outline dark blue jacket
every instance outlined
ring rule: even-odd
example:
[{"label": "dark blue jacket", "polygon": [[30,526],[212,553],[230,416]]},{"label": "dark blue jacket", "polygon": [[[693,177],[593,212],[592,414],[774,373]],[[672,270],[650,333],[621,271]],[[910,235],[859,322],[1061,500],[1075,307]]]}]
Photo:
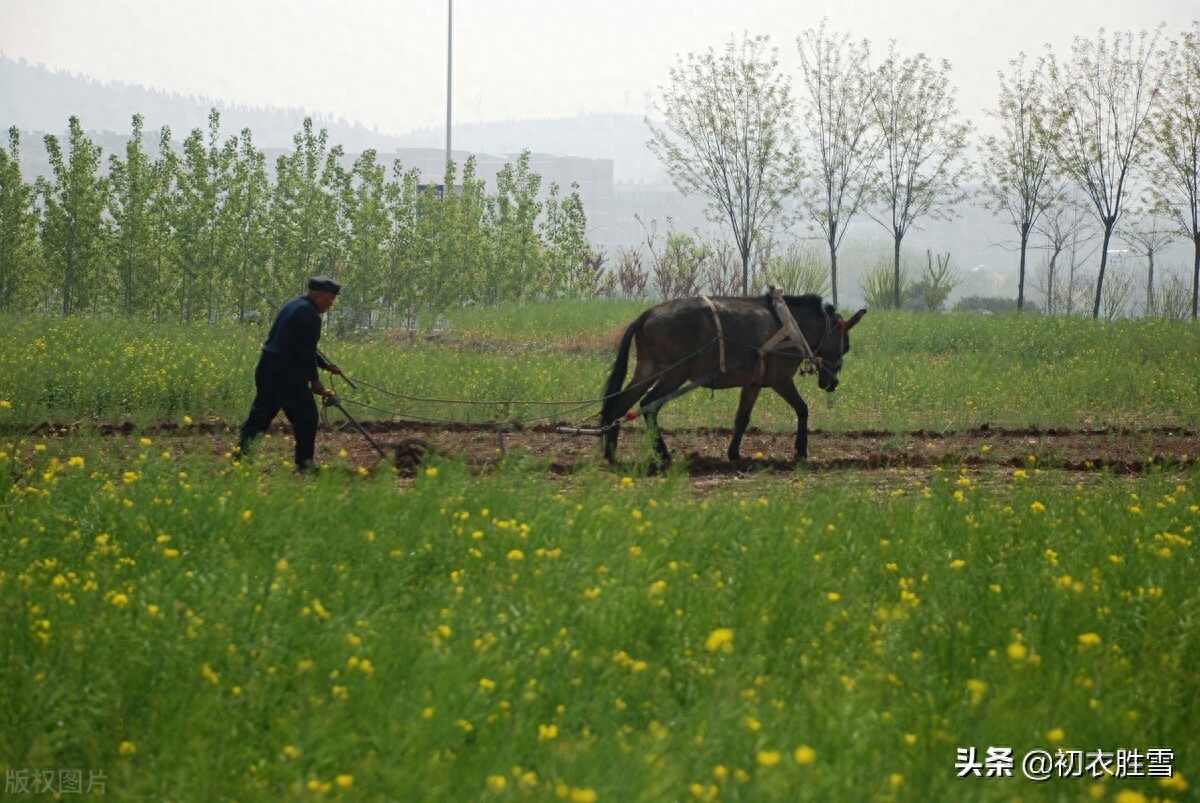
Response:
[{"label": "dark blue jacket", "polygon": [[277,313],[263,347],[263,353],[290,373],[309,382],[317,379],[317,369],[326,367],[328,363],[318,354],[317,347],[321,333],[322,319],[315,302],[307,296],[301,296],[286,303]]}]

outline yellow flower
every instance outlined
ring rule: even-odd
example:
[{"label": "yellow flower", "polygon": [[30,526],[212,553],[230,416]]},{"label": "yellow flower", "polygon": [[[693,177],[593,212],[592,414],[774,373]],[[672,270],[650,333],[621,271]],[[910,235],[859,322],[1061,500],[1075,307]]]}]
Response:
[{"label": "yellow flower", "polygon": [[983,680],[971,678],[965,683],[971,696],[971,703],[973,706],[979,704],[986,693],[989,685]]},{"label": "yellow flower", "polygon": [[1081,634],[1078,638],[1078,641],[1081,646],[1096,646],[1101,644],[1102,640],[1100,636],[1093,632]]},{"label": "yellow flower", "polygon": [[352,787],[354,782],[353,776],[349,774],[339,774],[335,780],[337,786],[341,789],[348,789]]},{"label": "yellow flower", "polygon": [[495,682],[486,677],[479,680],[479,688],[484,691],[490,691],[495,689]]},{"label": "yellow flower", "polygon": [[838,602],[841,598],[839,592],[830,592],[826,595],[828,601],[833,602]]},{"label": "yellow flower", "polygon": [[1023,644],[1019,642],[1014,642],[1008,645],[1006,652],[1011,661],[1018,662],[1025,660],[1028,655],[1028,648]]},{"label": "yellow flower", "polygon": [[816,758],[816,753],[814,749],[805,744],[796,748],[793,754],[794,761],[799,765],[803,766],[812,763]]},{"label": "yellow flower", "polygon": [[518,562],[524,560],[524,554],[521,550],[517,549],[513,549],[507,553],[507,559],[512,562]]},{"label": "yellow flower", "polygon": [[960,559],[955,559],[949,564],[951,569],[956,570],[962,569],[966,565],[964,560]]},{"label": "yellow flower", "polygon": [[124,756],[131,756],[137,753],[136,745],[130,741],[122,741],[119,746],[118,751],[119,755]]},{"label": "yellow flower", "polygon": [[1178,792],[1184,792],[1189,788],[1189,784],[1180,772],[1175,771],[1172,776],[1160,778],[1159,783],[1163,788]]},{"label": "yellow flower", "polygon": [[1041,513],[1045,511],[1045,505],[1039,501],[1034,501],[1030,506],[1033,513]]},{"label": "yellow flower", "polygon": [[558,727],[554,724],[547,725],[539,724],[538,729],[538,741],[543,742],[552,741],[556,739],[558,735]]},{"label": "yellow flower", "polygon": [[1046,739],[1051,744],[1056,744],[1062,742],[1065,737],[1065,732],[1060,728],[1054,728],[1046,732]]},{"label": "yellow flower", "polygon": [[295,759],[300,755],[300,751],[293,745],[287,745],[283,747],[282,751],[285,756],[290,759]]},{"label": "yellow flower", "polygon": [[731,652],[733,648],[733,640],[734,634],[732,629],[726,628],[718,628],[710,633],[706,641],[706,650],[710,652],[722,651],[727,652]]},{"label": "yellow flower", "polygon": [[574,803],[596,803],[598,798],[597,793],[592,789],[588,788],[586,789],[572,789],[570,793],[570,800]]},{"label": "yellow flower", "polygon": [[781,755],[779,751],[768,750],[758,751],[756,758],[758,764],[763,767],[774,767],[781,761]]},{"label": "yellow flower", "polygon": [[0,409],[12,409],[12,403],[7,400],[0,400]]},{"label": "yellow flower", "polygon": [[[437,467],[430,467],[425,470],[426,476],[431,477],[436,477],[438,473]],[[492,777],[497,777],[496,775]]]},{"label": "yellow flower", "polygon": [[1147,803],[1147,799],[1144,794],[1133,790],[1122,790],[1114,796],[1115,803]]},{"label": "yellow flower", "polygon": [[75,468],[82,468],[85,464],[85,459],[81,456],[73,456],[69,458],[68,463],[69,466]]}]

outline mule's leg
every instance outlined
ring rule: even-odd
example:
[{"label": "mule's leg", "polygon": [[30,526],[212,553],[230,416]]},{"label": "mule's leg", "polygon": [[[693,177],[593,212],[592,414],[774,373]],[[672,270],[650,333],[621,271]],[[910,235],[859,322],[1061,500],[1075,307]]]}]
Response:
[{"label": "mule's leg", "polygon": [[647,386],[644,382],[650,374],[649,370],[643,370],[640,360],[635,369],[633,378],[620,394],[605,404],[601,422],[601,426],[606,428],[603,434],[605,459],[610,463],[615,462],[620,427],[619,422],[622,418],[644,394]]},{"label": "mule's leg", "polygon": [[740,459],[740,446],[743,435],[750,421],[751,413],[759,394],[761,387],[748,385],[742,388],[735,420],[733,436],[728,448],[728,459],[735,461]]},{"label": "mule's leg", "polygon": [[[658,408],[644,415],[647,425],[655,435],[654,449],[660,463],[664,468],[670,464],[671,458],[660,428],[658,424]],[[661,399],[682,386],[684,378],[664,377],[660,378],[641,401],[641,407],[646,407]]]},{"label": "mule's leg", "polygon": [[788,378],[772,386],[775,391],[793,408],[797,416],[797,431],[795,441],[795,448],[797,459],[807,459],[808,425],[808,406],[800,395],[792,379]]}]

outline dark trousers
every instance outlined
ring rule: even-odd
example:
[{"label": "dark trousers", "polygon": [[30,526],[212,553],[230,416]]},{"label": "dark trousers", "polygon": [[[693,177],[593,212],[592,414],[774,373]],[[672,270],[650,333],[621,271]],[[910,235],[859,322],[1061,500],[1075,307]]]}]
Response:
[{"label": "dark trousers", "polygon": [[281,409],[292,427],[295,441],[295,462],[298,469],[311,466],[315,450],[315,438],[319,421],[317,406],[307,379],[268,354],[260,356],[255,372],[256,393],[247,418],[240,428],[239,446],[245,454],[252,439],[266,430]]}]

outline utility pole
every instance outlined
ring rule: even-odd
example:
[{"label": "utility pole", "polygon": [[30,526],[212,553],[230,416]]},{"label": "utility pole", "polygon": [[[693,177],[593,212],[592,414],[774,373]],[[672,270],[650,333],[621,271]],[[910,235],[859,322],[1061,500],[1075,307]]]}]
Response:
[{"label": "utility pole", "polygon": [[446,116],[445,145],[445,169],[449,170],[451,159],[451,130],[452,122],[451,118],[452,104],[452,51],[453,29],[453,0],[448,0],[447,41]]}]

